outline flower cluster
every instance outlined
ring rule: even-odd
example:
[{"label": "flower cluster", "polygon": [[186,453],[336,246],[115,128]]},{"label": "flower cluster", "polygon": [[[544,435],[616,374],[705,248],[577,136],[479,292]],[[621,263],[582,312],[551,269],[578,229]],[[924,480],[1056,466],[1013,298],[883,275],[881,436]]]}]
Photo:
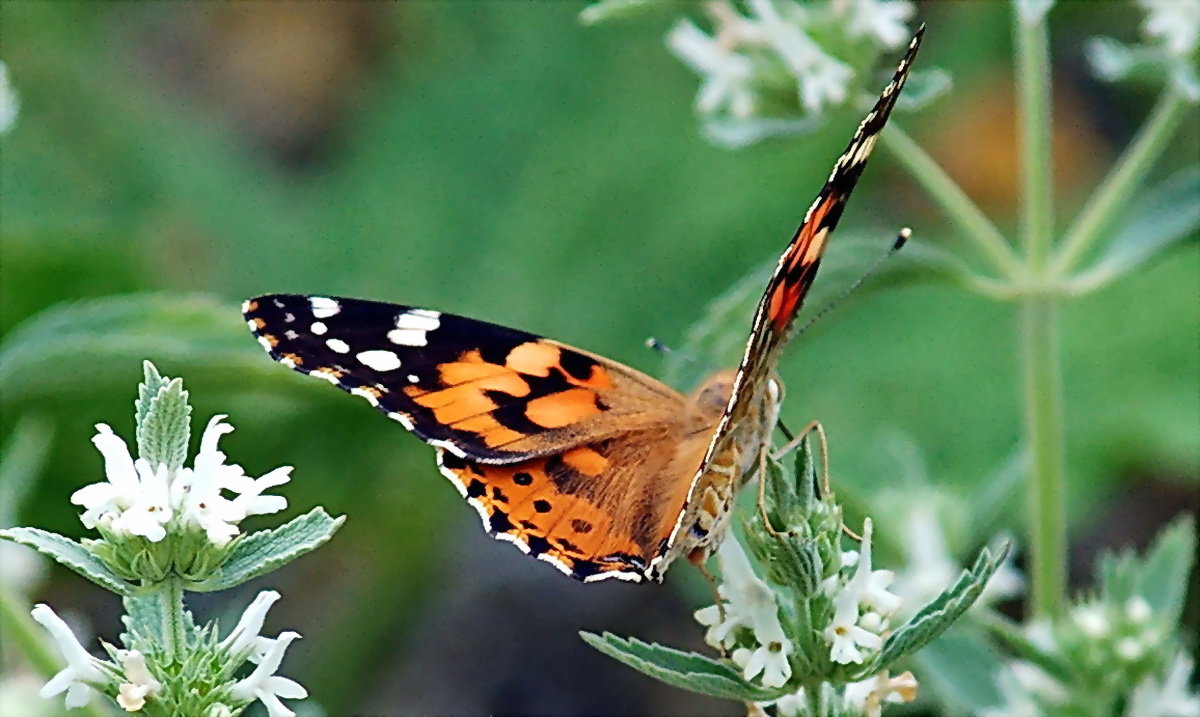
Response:
[{"label": "flower cluster", "polygon": [[747,14],[742,14],[727,0],[715,0],[704,5],[713,23],[713,34],[707,34],[689,19],[681,19],[667,35],[667,45],[674,54],[704,79],[695,102],[712,139],[735,146],[775,133],[802,131],[827,107],[840,105],[849,100],[879,51],[900,47],[910,35],[905,23],[915,12],[913,4],[904,0],[845,0],[817,5],[802,5],[794,0],[747,0]]},{"label": "flower cluster", "polygon": [[1182,609],[1189,564],[1195,553],[1195,536],[1191,520],[1182,518],[1163,531],[1145,558],[1138,560],[1131,554],[1105,558],[1100,562],[1098,591],[1052,619],[1041,619],[1020,628],[997,621],[1000,636],[1013,646],[1017,657],[1005,664],[996,679],[1003,702],[980,713],[987,717],[1013,717],[1030,714],[1110,714],[1125,717],[1200,717],[1200,695],[1189,684],[1194,664],[1179,636],[1178,619]]},{"label": "flower cluster", "polygon": [[[223,707],[228,715],[255,700],[262,701],[271,717],[293,717],[294,713],[279,698],[298,699],[307,697],[307,692],[299,683],[275,674],[290,643],[300,636],[289,630],[272,639],[260,635],[267,610],[280,597],[278,592],[264,591],[253,601],[229,635],[213,649],[191,656],[191,662],[221,664],[225,682],[203,698],[202,704],[191,704],[180,713],[195,714],[202,708],[209,714],[219,714]],[[166,705],[151,703],[156,698],[163,698],[164,680],[171,679],[154,673],[164,669],[139,649],[121,649],[105,645],[113,660],[102,660],[89,654],[63,620],[48,605],[38,604],[32,611],[33,618],[47,630],[67,663],[40,691],[42,698],[51,698],[66,692],[65,703],[68,708],[82,707],[88,703],[97,689],[113,696],[119,707],[128,712],[173,713],[173,709],[155,709]],[[240,680],[231,680],[232,674],[248,660],[258,664],[250,675]],[[176,695],[175,709],[181,708]]]},{"label": "flower cluster", "polygon": [[996,679],[1005,704],[985,710],[984,717],[1012,717],[1036,713],[1063,713],[1082,710],[1109,714],[1119,695],[1127,695],[1124,717],[1200,717],[1200,696],[1187,688],[1194,663],[1183,650],[1165,653],[1160,647],[1169,640],[1161,620],[1156,619],[1148,601],[1137,595],[1118,606],[1094,599],[1076,606],[1062,619],[1053,623],[1035,622],[1026,627],[1023,634],[1037,652],[1029,658],[1008,662]]},{"label": "flower cluster", "polygon": [[1107,37],[1093,37],[1088,46],[1088,56],[1096,75],[1105,80],[1120,80],[1142,76],[1165,76],[1174,89],[1192,102],[1200,102],[1200,76],[1197,72],[1197,51],[1200,46],[1200,0],[1137,0],[1145,14],[1141,29],[1149,42],[1141,45],[1127,45]]},{"label": "flower cluster", "polygon": [[[34,606],[30,617],[46,629],[67,664],[39,690],[44,699],[64,695],[67,708],[84,706],[98,691],[124,710],[154,717],[180,714],[231,717],[258,700],[272,717],[293,717],[283,699],[303,699],[308,693],[299,683],[276,674],[288,648],[301,635],[289,630],[270,638],[261,634],[268,610],[281,597],[276,591],[262,591],[223,640],[215,623],[197,625],[184,602],[185,590],[210,592],[230,588],[259,577],[324,544],[342,524],[318,507],[279,527],[242,536],[238,524],[248,516],[275,513],[287,507],[285,498],[263,493],[288,481],[290,468],[279,468],[259,478],[249,477],[238,465],[229,465],[218,447],[219,438],[232,430],[220,414],[209,421],[191,468],[186,467],[191,411],[181,380],[162,377],[147,361],[136,407],[138,459],[108,426],[101,423],[92,441],[104,457],[106,480],[77,490],[71,500],[84,508],[82,523],[101,532],[102,539],[79,541],[32,527],[0,529],[0,538],[31,547],[122,598],[125,614],[119,644],[101,643],[109,659],[90,655],[64,621],[46,604]],[[247,674],[246,662],[256,664]]]},{"label": "flower cluster", "polygon": [[107,480],[83,487],[71,495],[71,502],[84,507],[81,520],[87,528],[96,528],[108,537],[140,536],[151,542],[162,541],[170,528],[199,529],[215,547],[225,547],[239,532],[238,523],[252,515],[275,513],[287,508],[286,498],[262,494],[265,490],[288,483],[292,467],[280,467],[256,479],[246,475],[240,466],[224,464],[226,455],[217,448],[220,437],[234,429],[218,414],[207,423],[193,467],[173,471],[165,464],[151,465],[143,458],[134,461],[125,442],[105,424],[99,424],[92,442],[104,457]]}]

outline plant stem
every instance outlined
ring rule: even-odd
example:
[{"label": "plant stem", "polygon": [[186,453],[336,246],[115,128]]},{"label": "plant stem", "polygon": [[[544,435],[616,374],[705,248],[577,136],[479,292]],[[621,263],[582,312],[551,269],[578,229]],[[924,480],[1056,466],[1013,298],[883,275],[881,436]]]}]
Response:
[{"label": "plant stem", "polygon": [[957,226],[967,239],[974,243],[990,261],[993,267],[1004,277],[1015,279],[1024,274],[1021,262],[998,229],[960,187],[912,138],[893,122],[881,137],[882,145],[896,156],[901,163]]},{"label": "plant stem", "polygon": [[[62,660],[53,653],[39,626],[30,615],[23,600],[5,585],[0,588],[0,626],[8,644],[17,647],[17,651],[25,657],[36,672],[43,677],[48,679],[56,673],[62,665]],[[106,713],[93,699],[81,708],[83,714],[89,717],[105,717]]]},{"label": "plant stem", "polygon": [[1058,609],[1065,591],[1066,531],[1064,501],[1065,487],[1060,355],[1057,298],[1047,289],[1045,269],[1051,251],[1054,211],[1052,188],[1053,171],[1051,139],[1050,78],[1048,39],[1044,12],[1028,11],[1018,2],[1015,7],[1016,27],[1016,62],[1022,191],[1020,217],[1022,252],[1035,289],[1021,298],[1018,324],[1024,410],[1025,436],[1032,457],[1029,479],[1029,508],[1030,544],[1032,556],[1030,604],[1033,615],[1050,615]]},{"label": "plant stem", "polygon": [[174,577],[168,577],[161,584],[161,590],[157,595],[160,605],[162,619],[161,634],[167,654],[174,658],[179,658],[187,648],[187,639],[185,613],[185,606],[183,600],[183,585],[181,579]]},{"label": "plant stem", "polygon": [[1154,162],[1162,154],[1189,107],[1188,103],[1172,84],[1160,97],[1150,116],[1068,231],[1061,247],[1054,258],[1050,274],[1053,280],[1060,280],[1066,276],[1122,209],[1127,207],[1133,193],[1141,185]]}]

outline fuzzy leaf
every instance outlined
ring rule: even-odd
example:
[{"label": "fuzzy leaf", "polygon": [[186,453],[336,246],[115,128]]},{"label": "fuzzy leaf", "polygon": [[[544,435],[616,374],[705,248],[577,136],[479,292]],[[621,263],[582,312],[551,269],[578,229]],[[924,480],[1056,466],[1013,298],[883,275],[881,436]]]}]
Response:
[{"label": "fuzzy leaf", "polygon": [[1179,243],[1195,236],[1200,229],[1200,168],[1193,166],[1182,170],[1153,188],[1131,203],[1128,220],[1115,234],[1103,252],[1089,268],[1082,271],[1071,282],[1074,291],[1081,293],[1101,287],[1129,273],[1142,264]]},{"label": "fuzzy leaf", "polygon": [[[188,402],[188,392],[183,389],[182,379],[176,378],[161,384],[156,393],[147,403],[144,412],[138,407],[139,421],[136,427],[136,432],[139,455],[153,467],[165,463],[172,471],[180,468],[186,459],[190,435],[191,408]],[[152,367],[147,370],[148,377]]]},{"label": "fuzzy leaf", "polygon": [[1161,531],[1148,550],[1138,572],[1135,591],[1149,602],[1155,613],[1164,617],[1173,625],[1178,623],[1184,602],[1197,548],[1194,517],[1184,514]]},{"label": "fuzzy leaf", "polygon": [[0,530],[0,537],[31,547],[77,573],[106,589],[121,595],[128,595],[134,590],[134,586],[122,580],[114,574],[94,555],[82,545],[62,535],[34,528],[23,527]]},{"label": "fuzzy leaf", "polygon": [[[54,306],[26,320],[10,332],[0,348],[0,401],[4,406],[35,402],[46,397],[94,391],[99,387],[120,385],[127,380],[130,364],[154,355],[159,361],[188,366],[193,382],[197,375],[214,385],[235,376],[260,373],[260,381],[277,381],[276,371],[261,361],[263,352],[246,339],[245,324],[237,320],[238,312],[232,304],[208,295],[175,295],[163,293],[105,297]],[[88,371],[63,371],[60,367],[70,365],[81,356],[88,356]]]},{"label": "fuzzy leaf", "polygon": [[959,579],[890,636],[869,670],[864,675],[886,669],[896,661],[922,648],[950,627],[977,599],[988,581],[1007,556],[1008,548],[1007,544],[994,555],[988,548],[982,549],[972,568],[963,572]]},{"label": "fuzzy leaf", "polygon": [[704,656],[630,638],[622,638],[607,632],[600,635],[586,632],[580,632],[584,641],[601,652],[653,678],[670,685],[709,696],[742,701],[766,701],[775,699],[789,690],[770,689],[754,685],[745,681],[738,670],[723,663]]},{"label": "fuzzy leaf", "polygon": [[151,361],[143,361],[144,378],[138,387],[138,397],[135,401],[135,424],[139,426],[143,423],[152,406],[152,402],[159,392],[168,382],[158,371]]},{"label": "fuzzy leaf", "polygon": [[238,585],[261,575],[275,570],[289,562],[319,547],[330,539],[343,523],[346,517],[331,518],[320,506],[277,528],[251,534],[238,542],[220,568],[217,576],[206,581],[189,585],[189,590],[200,592],[223,590]]}]

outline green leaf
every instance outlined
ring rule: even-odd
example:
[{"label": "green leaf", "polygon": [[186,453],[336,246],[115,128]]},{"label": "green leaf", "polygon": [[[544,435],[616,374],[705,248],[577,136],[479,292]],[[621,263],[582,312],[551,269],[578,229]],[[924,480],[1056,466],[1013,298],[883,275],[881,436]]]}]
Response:
[{"label": "green leaf", "polygon": [[49,421],[43,418],[26,416],[19,420],[0,457],[0,526],[12,526],[18,522],[19,513],[42,470],[52,442],[53,427]]},{"label": "green leaf", "polygon": [[1007,544],[994,555],[988,548],[983,548],[971,569],[964,571],[956,583],[948,588],[890,636],[868,670],[862,674],[872,674],[888,667],[898,660],[919,650],[941,634],[963,615],[980,595],[987,582],[1008,555]]},{"label": "green leaf", "polygon": [[1129,273],[1145,262],[1187,239],[1194,237],[1200,229],[1200,167],[1190,166],[1180,171],[1131,203],[1127,221],[1114,235],[1111,241],[1093,264],[1073,278],[1070,283],[1073,292],[1082,293],[1100,288]]},{"label": "green leaf", "polygon": [[1135,587],[1136,592],[1149,602],[1155,613],[1166,618],[1172,626],[1178,623],[1184,604],[1197,547],[1194,516],[1183,514],[1162,530],[1148,550],[1138,572]]},{"label": "green leaf", "polygon": [[197,592],[215,591],[230,588],[272,571],[317,548],[329,540],[345,521],[345,516],[333,519],[320,506],[277,528],[250,534],[238,542],[215,578],[190,585],[188,589]]},{"label": "green leaf", "polygon": [[23,527],[0,530],[0,537],[31,547],[77,573],[106,589],[121,595],[128,595],[134,590],[134,586],[122,580],[113,573],[94,555],[82,545],[62,535],[34,528]]},{"label": "green leaf", "polygon": [[[171,470],[178,470],[186,460],[190,434],[191,407],[188,402],[188,392],[183,389],[182,379],[164,379],[147,360],[143,364],[146,374],[146,383],[139,386],[139,399],[135,403],[135,409],[139,419],[136,428],[137,442],[140,456],[152,466],[164,464]],[[151,394],[149,389],[152,382],[157,386],[150,398],[143,401],[144,394]]]},{"label": "green leaf", "polygon": [[679,688],[715,697],[743,701],[769,701],[789,692],[787,689],[768,689],[748,683],[735,668],[704,656],[630,638],[622,638],[606,632],[601,635],[581,631],[582,639],[597,650],[657,680]]},{"label": "green leaf", "polygon": [[[128,380],[129,365],[152,356],[158,361],[188,366],[192,374],[207,369],[215,376],[225,377],[260,373],[269,381],[275,372],[266,370],[260,351],[249,338],[236,306],[208,295],[136,294],[62,304],[43,311],[12,330],[0,348],[0,401],[7,405],[96,390],[97,386],[114,385]],[[65,371],[60,367],[75,365],[81,356],[87,356],[87,370]]]},{"label": "green leaf", "polygon": [[981,631],[965,624],[949,631],[913,656],[914,670],[920,677],[922,696],[928,696],[925,690],[929,689],[941,707],[937,714],[948,716],[981,714],[982,709],[1003,703],[994,678],[1006,660],[987,641]]}]

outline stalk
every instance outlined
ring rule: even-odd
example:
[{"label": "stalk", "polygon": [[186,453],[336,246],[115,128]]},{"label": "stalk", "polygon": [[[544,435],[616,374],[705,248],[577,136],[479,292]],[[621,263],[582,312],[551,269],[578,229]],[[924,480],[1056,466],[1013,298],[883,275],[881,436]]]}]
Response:
[{"label": "stalk", "polygon": [[1065,592],[1066,543],[1064,451],[1058,300],[1047,281],[1046,268],[1051,252],[1054,220],[1050,65],[1045,13],[1022,7],[1018,1],[1016,9],[1016,63],[1022,192],[1020,211],[1021,247],[1034,289],[1020,298],[1018,327],[1025,439],[1032,455],[1028,493],[1030,542],[1032,556],[1030,605],[1033,615],[1047,616],[1058,610]]}]

